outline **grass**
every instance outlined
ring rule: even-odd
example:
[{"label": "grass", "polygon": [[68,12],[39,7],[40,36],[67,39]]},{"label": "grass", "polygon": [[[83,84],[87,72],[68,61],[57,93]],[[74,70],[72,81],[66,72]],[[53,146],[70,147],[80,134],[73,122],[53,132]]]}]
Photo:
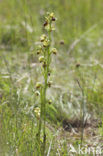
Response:
[{"label": "grass", "polygon": [[[102,19],[103,15],[102,6],[102,0],[97,1],[95,0],[79,0],[71,1],[66,0],[48,1],[42,0],[34,1],[32,0],[28,1],[24,0],[20,1],[10,0],[1,0],[0,3],[0,26],[0,68],[1,66],[0,75],[0,153],[1,156],[8,155],[26,155],[28,156],[35,155],[36,147],[37,119],[34,110],[38,106],[39,102],[34,94],[36,81],[41,81],[42,77],[40,77],[40,68],[36,53],[36,49],[40,35],[46,31],[42,27],[44,19],[44,16],[47,11],[54,12],[57,17],[56,30],[52,38],[52,43],[58,50],[57,58],[53,57],[52,64],[53,69],[51,78],[54,82],[51,89],[47,93],[47,97],[51,99],[53,103],[47,106],[47,116],[46,123],[47,139],[46,154],[51,155],[68,155],[68,144],[72,142],[75,147],[80,143],[81,135],[81,129],[75,134],[72,132],[67,132],[62,129],[64,121],[73,125],[74,120],[78,121],[82,115],[82,104],[84,100],[85,109],[85,115],[88,119],[90,121],[95,118],[103,122],[103,116],[102,112],[103,106],[103,97],[102,92],[103,84],[102,80],[103,56],[102,48],[103,40],[103,29],[102,31],[103,24]],[[102,125],[101,128],[99,125],[96,130],[97,131],[99,127],[99,133],[96,133],[99,142],[103,145],[102,139],[99,140],[99,135],[102,135]],[[88,130],[87,127],[84,131],[84,145],[86,141],[88,145],[90,138],[86,135]],[[92,133],[95,127],[90,126],[90,133]],[[84,99],[80,89],[82,88],[84,95]],[[93,144],[93,139],[91,142],[91,147]],[[78,84],[79,81],[80,87]],[[59,139],[59,142],[56,140]]]}]

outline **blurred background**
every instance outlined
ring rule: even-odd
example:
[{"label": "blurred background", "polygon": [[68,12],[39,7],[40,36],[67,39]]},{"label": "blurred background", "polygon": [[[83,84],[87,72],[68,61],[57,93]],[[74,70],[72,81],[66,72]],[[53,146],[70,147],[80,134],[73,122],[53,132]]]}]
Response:
[{"label": "blurred background", "polygon": [[[53,57],[51,66],[53,70],[51,78],[53,82],[52,89],[48,90],[48,98],[52,98],[53,104],[47,107],[47,112],[48,122],[56,123],[56,125],[65,125],[69,120],[80,119],[82,108],[82,104],[84,104],[85,118],[90,118],[92,117],[102,119],[103,115],[102,111],[103,107],[103,0],[57,0],[53,1],[39,0],[0,0],[0,71],[0,124],[1,140],[4,140],[4,144],[8,143],[11,147],[16,148],[20,141],[12,135],[16,133],[16,128],[11,127],[15,122],[17,116],[18,118],[17,122],[20,127],[28,123],[28,127],[32,126],[31,119],[34,123],[35,120],[33,112],[34,107],[38,105],[38,101],[35,97],[34,93],[35,89],[35,83],[41,79],[40,69],[37,56],[36,55],[36,50],[40,37],[45,31],[43,27],[45,12],[53,12],[57,18],[56,25],[56,29],[52,35],[53,44],[58,50],[57,58]],[[18,139],[22,134],[21,130],[18,135]],[[20,144],[20,150],[25,147]],[[5,147],[2,144],[1,142],[1,147]],[[26,136],[25,139],[29,140]],[[24,150],[28,150],[29,147]],[[15,144],[15,139],[17,140]]]}]

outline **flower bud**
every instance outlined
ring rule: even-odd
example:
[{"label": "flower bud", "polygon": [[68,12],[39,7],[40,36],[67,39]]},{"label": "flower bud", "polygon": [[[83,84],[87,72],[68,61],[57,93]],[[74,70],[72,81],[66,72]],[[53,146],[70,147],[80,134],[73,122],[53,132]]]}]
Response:
[{"label": "flower bud", "polygon": [[36,89],[38,89],[42,86],[41,82],[37,82],[36,85]]},{"label": "flower bud", "polygon": [[57,53],[57,49],[56,48],[52,48],[51,52],[56,55]]},{"label": "flower bud", "polygon": [[40,56],[39,59],[40,64],[41,63],[44,62],[44,56]]}]

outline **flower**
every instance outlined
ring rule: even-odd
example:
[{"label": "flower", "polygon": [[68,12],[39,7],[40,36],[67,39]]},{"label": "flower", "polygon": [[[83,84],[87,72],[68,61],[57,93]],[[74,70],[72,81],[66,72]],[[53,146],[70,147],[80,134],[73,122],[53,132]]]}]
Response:
[{"label": "flower", "polygon": [[50,74],[52,73],[48,72],[48,76],[52,75]]},{"label": "flower", "polygon": [[45,47],[49,46],[49,40],[45,40],[43,43],[44,48]]},{"label": "flower", "polygon": [[51,19],[51,21],[55,21],[56,19],[54,13],[52,13],[54,12],[50,13],[50,15],[49,15]]},{"label": "flower", "polygon": [[48,87],[51,87],[52,83],[52,81],[49,81],[48,83]]},{"label": "flower", "polygon": [[46,35],[44,34],[40,37],[40,41],[43,42],[45,41],[46,37]]},{"label": "flower", "polygon": [[52,21],[55,21],[57,19],[54,17],[52,17]]},{"label": "flower", "polygon": [[44,27],[48,25],[48,21],[45,21],[43,25],[44,25]]},{"label": "flower", "polygon": [[52,24],[51,29],[51,31],[55,31],[55,28]]},{"label": "flower", "polygon": [[40,108],[38,107],[37,106],[34,110],[35,113],[39,113],[38,112],[40,113]]},{"label": "flower", "polygon": [[37,48],[37,55],[39,55],[42,51],[42,46],[40,44]]},{"label": "flower", "polygon": [[47,65],[48,64],[44,61],[42,65],[44,69]]},{"label": "flower", "polygon": [[39,59],[40,64],[41,63],[44,62],[44,56],[40,56]]},{"label": "flower", "polygon": [[50,100],[49,98],[48,103],[51,104],[52,102],[51,98]]},{"label": "flower", "polygon": [[61,40],[60,43],[62,45],[64,45],[64,40]]},{"label": "flower", "polygon": [[52,48],[51,52],[56,55],[57,53],[57,49],[56,48]]},{"label": "flower", "polygon": [[36,85],[36,89],[38,89],[42,86],[41,82],[37,82]]},{"label": "flower", "polygon": [[41,50],[37,50],[37,54],[38,56],[41,52]]},{"label": "flower", "polygon": [[37,107],[34,109],[35,115],[37,118],[38,119],[40,119],[40,109],[41,108]]},{"label": "flower", "polygon": [[35,91],[35,95],[38,96],[40,95],[40,92],[39,91]]},{"label": "flower", "polygon": [[76,68],[79,68],[80,67],[80,63],[77,63],[76,66]]},{"label": "flower", "polygon": [[50,13],[50,17],[53,18],[54,17],[54,13],[52,13],[54,12]]},{"label": "flower", "polygon": [[40,44],[37,49],[40,50],[42,50],[42,46]]}]

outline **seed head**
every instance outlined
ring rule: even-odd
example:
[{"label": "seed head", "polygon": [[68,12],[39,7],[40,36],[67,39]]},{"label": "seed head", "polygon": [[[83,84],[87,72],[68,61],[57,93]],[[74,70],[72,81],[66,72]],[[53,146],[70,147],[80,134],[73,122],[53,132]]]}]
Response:
[{"label": "seed head", "polygon": [[39,59],[40,64],[41,63],[44,62],[44,56],[40,56]]}]

